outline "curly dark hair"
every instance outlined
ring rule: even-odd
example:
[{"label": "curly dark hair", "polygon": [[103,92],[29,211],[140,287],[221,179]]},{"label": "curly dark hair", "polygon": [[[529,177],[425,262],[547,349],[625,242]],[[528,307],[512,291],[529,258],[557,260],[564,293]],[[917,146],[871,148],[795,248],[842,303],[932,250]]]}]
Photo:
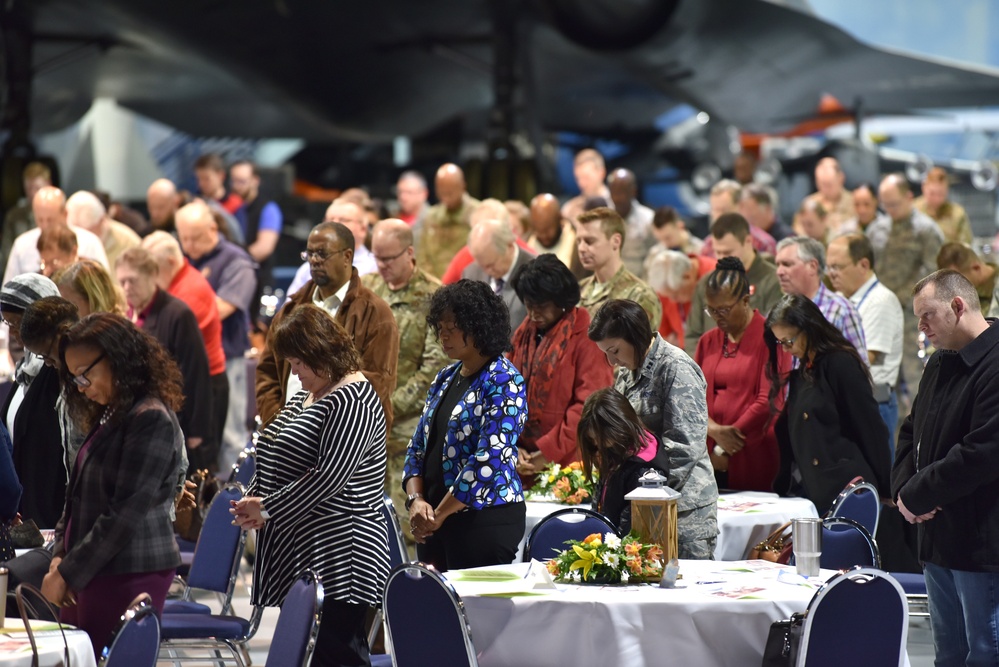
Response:
[{"label": "curly dark hair", "polygon": [[27,348],[44,348],[61,335],[73,324],[79,321],[79,312],[76,305],[61,297],[53,296],[40,299],[31,304],[25,311],[22,321],[20,331],[22,342]]},{"label": "curly dark hair", "polygon": [[114,386],[112,401],[107,407],[111,423],[122,419],[136,402],[148,397],[156,397],[174,412],[179,411],[183,405],[182,378],[178,366],[158,341],[147,333],[138,329],[126,318],[116,314],[102,312],[89,315],[70,327],[61,338],[59,349],[63,394],[71,417],[85,431],[89,431],[106,411],[105,407],[88,399],[85,395],[77,390],[73,375],[66,367],[65,352],[71,346],[89,346],[102,351],[110,365]]},{"label": "curly dark hair", "polygon": [[586,477],[591,481],[593,469],[597,468],[601,479],[606,480],[630,457],[636,454],[643,447],[646,429],[631,404],[624,395],[611,386],[594,391],[585,401],[577,428],[577,443]]},{"label": "curly dark hair", "polygon": [[491,359],[511,349],[511,328],[508,308],[502,297],[497,294],[485,282],[462,279],[456,283],[444,286],[436,291],[431,298],[426,321],[439,338],[441,321],[448,313],[454,317],[456,328],[462,332],[466,342],[471,339],[472,344],[482,356]]},{"label": "curly dark hair", "polygon": [[[807,296],[796,295],[785,295],[771,311],[765,323],[764,337],[769,353],[769,361],[766,372],[771,385],[769,396],[772,415],[777,411],[777,397],[781,395],[790,378],[779,371],[778,341],[770,328],[775,324],[796,328],[806,335],[806,353],[814,351],[817,356],[834,351],[845,352],[854,358],[870,379],[870,371],[854,345],[846,339],[842,332],[828,321],[816,305]],[[803,366],[802,375],[806,380],[811,380],[811,374],[807,366]]]},{"label": "curly dark hair", "polygon": [[545,253],[520,267],[511,279],[511,284],[519,299],[523,302],[529,301],[539,305],[550,302],[564,310],[573,309],[580,301],[580,291],[578,281],[565,264],[553,254]]},{"label": "curly dark hair", "polygon": [[317,375],[328,378],[332,382],[337,382],[350,373],[360,370],[361,366],[360,357],[349,335],[327,312],[312,304],[307,304],[296,308],[274,328],[272,343],[275,354],[283,358],[297,358]]},{"label": "curly dark hair", "polygon": [[637,367],[641,365],[655,334],[651,327],[648,315],[642,306],[632,300],[612,299],[603,304],[594,315],[588,330],[588,337],[596,343],[609,338],[621,338],[634,348]]}]

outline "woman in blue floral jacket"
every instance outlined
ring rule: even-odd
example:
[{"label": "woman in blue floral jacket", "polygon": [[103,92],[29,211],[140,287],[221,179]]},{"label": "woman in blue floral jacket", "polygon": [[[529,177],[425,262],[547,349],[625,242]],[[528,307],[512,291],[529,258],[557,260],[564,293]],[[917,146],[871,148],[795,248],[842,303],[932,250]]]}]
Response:
[{"label": "woman in blue floral jacket", "polygon": [[528,415],[524,378],[503,354],[510,346],[510,327],[506,303],[485,282],[463,280],[439,289],[432,297],[427,318],[448,357],[458,362],[441,370],[430,389],[421,419],[408,448],[403,481],[412,531],[418,543],[418,557],[442,571],[512,562],[524,531],[525,509],[522,484],[517,472],[517,443]]}]

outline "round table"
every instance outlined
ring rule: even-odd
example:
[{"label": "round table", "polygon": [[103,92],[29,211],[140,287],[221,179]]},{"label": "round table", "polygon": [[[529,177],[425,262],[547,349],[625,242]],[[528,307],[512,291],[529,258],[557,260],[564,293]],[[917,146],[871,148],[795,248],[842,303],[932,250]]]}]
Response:
[{"label": "round table", "polygon": [[[22,621],[15,618],[5,618],[4,628],[0,630],[0,667],[30,667],[32,663],[31,646]],[[64,644],[62,636],[55,623],[34,620],[30,622],[34,632],[39,654],[39,667],[60,667],[64,665]],[[82,631],[75,629],[65,629],[66,643],[69,648],[71,667],[96,667],[94,651],[89,635]]]},{"label": "round table", "polygon": [[[719,533],[714,554],[716,560],[732,561],[747,558],[752,547],[766,537],[778,527],[794,518],[819,516],[813,502],[803,498],[787,498],[771,493],[744,491],[720,495],[718,502],[718,521]],[[526,512],[525,534],[519,547],[517,561],[522,560],[525,543],[532,530],[543,518],[556,511],[570,506],[552,502],[528,500]]]}]

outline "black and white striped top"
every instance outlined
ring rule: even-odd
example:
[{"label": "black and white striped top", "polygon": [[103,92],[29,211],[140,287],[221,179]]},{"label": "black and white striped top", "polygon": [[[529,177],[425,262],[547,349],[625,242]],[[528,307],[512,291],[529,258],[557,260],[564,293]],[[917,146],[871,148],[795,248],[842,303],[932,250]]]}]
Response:
[{"label": "black and white striped top", "polygon": [[386,470],[386,424],[379,398],[367,380],[345,384],[307,408],[301,407],[308,393],[298,392],[261,436],[257,444],[257,470],[246,495],[262,497],[271,518],[259,532],[254,570],[253,603],[268,606],[280,605],[295,579],[308,567],[321,576],[327,598],[372,605],[379,603],[389,567],[387,548],[387,527],[380,509]]}]

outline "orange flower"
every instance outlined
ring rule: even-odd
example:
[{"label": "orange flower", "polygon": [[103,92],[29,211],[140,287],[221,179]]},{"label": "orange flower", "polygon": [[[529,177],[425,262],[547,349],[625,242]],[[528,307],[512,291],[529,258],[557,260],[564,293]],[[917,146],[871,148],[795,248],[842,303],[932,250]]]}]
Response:
[{"label": "orange flower", "polygon": [[564,477],[559,479],[555,486],[555,490],[560,490],[568,494],[571,490],[571,484],[567,478]]},{"label": "orange flower", "polygon": [[641,545],[637,543],[633,542],[625,545],[624,549],[626,554],[629,556],[636,556],[640,554],[641,549]]},{"label": "orange flower", "polygon": [[589,535],[583,540],[583,544],[602,545],[602,537],[600,533],[594,533]]},{"label": "orange flower", "polygon": [[637,575],[641,575],[643,570],[641,560],[638,558],[628,558],[626,561],[628,568],[632,574]]},{"label": "orange flower", "polygon": [[559,565],[556,559],[552,559],[547,562],[547,567],[548,571],[552,576],[557,577],[560,575]]},{"label": "orange flower", "polygon": [[657,545],[652,545],[649,549],[646,556],[648,560],[662,560],[663,556],[663,552],[661,548]]},{"label": "orange flower", "polygon": [[575,462],[570,463],[568,467],[571,470],[582,470],[582,466],[581,462],[577,461],[573,461]]}]

